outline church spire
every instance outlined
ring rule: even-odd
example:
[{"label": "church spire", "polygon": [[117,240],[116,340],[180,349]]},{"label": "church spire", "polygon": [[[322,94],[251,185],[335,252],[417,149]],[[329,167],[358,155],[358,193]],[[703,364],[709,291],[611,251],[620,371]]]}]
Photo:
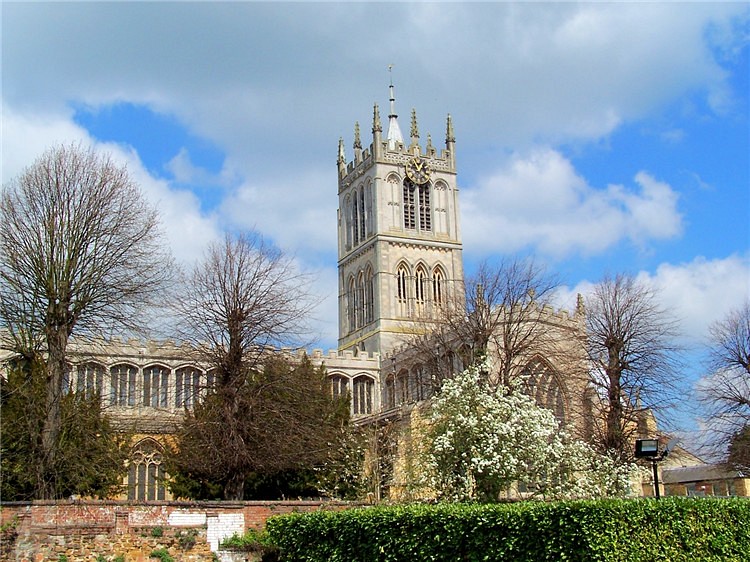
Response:
[{"label": "church spire", "polygon": [[[399,144],[403,145],[403,137],[397,119],[397,115],[395,112],[395,101],[394,88],[391,74],[391,79],[389,89],[390,99],[390,103],[389,126],[387,136],[388,145],[389,149],[395,149]],[[388,69],[390,74],[391,73],[393,65],[389,65]]]}]

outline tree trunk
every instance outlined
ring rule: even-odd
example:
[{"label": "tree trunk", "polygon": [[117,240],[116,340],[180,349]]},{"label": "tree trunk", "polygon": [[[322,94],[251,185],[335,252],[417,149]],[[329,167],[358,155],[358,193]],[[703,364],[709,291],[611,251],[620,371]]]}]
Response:
[{"label": "tree trunk", "polygon": [[245,475],[240,472],[235,472],[226,483],[224,487],[224,500],[244,500],[244,491]]},{"label": "tree trunk", "polygon": [[55,466],[59,436],[61,425],[61,401],[64,376],[67,369],[65,358],[68,338],[66,330],[61,328],[52,328],[47,331],[48,355],[47,359],[46,396],[46,412],[44,424],[42,431],[42,447],[43,455],[40,470],[42,477],[38,485],[41,489],[37,490],[37,496],[46,499],[54,499],[55,492],[53,471]]}]

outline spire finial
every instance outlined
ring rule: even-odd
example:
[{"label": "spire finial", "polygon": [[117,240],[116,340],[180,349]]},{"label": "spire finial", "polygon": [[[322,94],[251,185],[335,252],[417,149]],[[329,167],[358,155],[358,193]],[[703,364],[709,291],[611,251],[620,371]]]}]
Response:
[{"label": "spire finial", "polygon": [[359,121],[355,122],[354,133],[354,143],[353,147],[356,149],[357,148],[361,148],[360,127],[358,122]]},{"label": "spire finial", "polygon": [[446,145],[450,144],[455,143],[455,132],[454,134],[452,119],[449,113],[447,117],[446,138]]},{"label": "spire finial", "polygon": [[416,110],[413,107],[411,114],[411,126],[410,135],[414,141],[415,139],[419,139],[419,134],[417,122]]},{"label": "spire finial", "polygon": [[403,144],[403,136],[398,125],[397,116],[395,112],[395,100],[394,89],[392,79],[392,69],[394,65],[390,64],[388,67],[389,74],[391,75],[389,88],[390,98],[390,103],[389,126],[387,137],[388,143],[388,148],[392,150]]},{"label": "spire finial", "polygon": [[373,126],[372,133],[378,132],[382,132],[382,127],[380,119],[379,108],[377,103],[375,103],[373,113]]}]

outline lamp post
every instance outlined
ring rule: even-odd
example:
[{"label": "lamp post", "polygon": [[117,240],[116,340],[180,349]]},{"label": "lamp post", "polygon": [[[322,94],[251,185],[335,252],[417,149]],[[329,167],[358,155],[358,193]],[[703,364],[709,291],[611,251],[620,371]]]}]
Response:
[{"label": "lamp post", "polygon": [[670,450],[669,446],[660,452],[659,447],[658,439],[636,439],[635,458],[642,458],[651,461],[653,474],[655,499],[660,499],[659,481],[657,463],[666,458]]}]

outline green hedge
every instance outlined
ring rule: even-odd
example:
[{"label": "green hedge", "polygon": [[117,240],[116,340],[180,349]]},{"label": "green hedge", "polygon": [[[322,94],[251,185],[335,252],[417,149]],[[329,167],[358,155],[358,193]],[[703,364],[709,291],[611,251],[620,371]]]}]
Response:
[{"label": "green hedge", "polygon": [[483,505],[457,504],[393,506],[286,515],[268,519],[267,528],[271,541],[281,549],[283,562],[447,561],[550,561],[643,562],[647,561],[684,562],[707,561],[750,561],[750,501],[735,499],[666,498],[661,500],[604,500],[549,503],[535,502]]}]

